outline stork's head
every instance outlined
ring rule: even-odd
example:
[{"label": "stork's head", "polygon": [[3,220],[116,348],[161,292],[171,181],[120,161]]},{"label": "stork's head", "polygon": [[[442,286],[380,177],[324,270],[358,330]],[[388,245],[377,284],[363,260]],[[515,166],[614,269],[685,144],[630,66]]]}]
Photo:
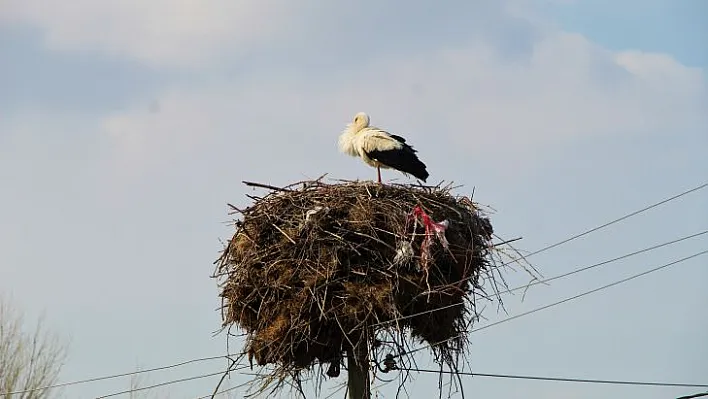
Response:
[{"label": "stork's head", "polygon": [[354,131],[358,131],[369,126],[370,120],[369,116],[365,113],[364,112],[360,112],[355,115],[352,124],[353,129],[354,127]]}]

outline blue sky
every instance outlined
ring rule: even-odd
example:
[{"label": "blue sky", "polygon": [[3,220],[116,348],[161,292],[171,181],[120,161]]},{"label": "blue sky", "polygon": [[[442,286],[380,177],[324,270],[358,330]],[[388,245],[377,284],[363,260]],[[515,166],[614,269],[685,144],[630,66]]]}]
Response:
[{"label": "blue sky", "polygon": [[552,6],[549,11],[559,25],[565,29],[582,33],[595,42],[616,50],[635,48],[645,51],[664,52],[670,54],[685,65],[694,66],[705,66],[708,62],[708,52],[702,44],[708,37],[708,27],[705,22],[705,16],[708,11],[708,4],[700,0],[683,0],[674,2],[659,0],[649,0],[640,2],[599,0],[595,1],[579,0],[568,6]]},{"label": "blue sky", "polygon": [[[705,182],[707,175],[708,101],[705,3],[698,1],[452,1],[443,6],[425,2],[363,1],[356,8],[345,2],[302,1],[296,6],[283,0],[237,2],[144,0],[66,3],[9,0],[0,14],[0,58],[0,109],[0,289],[32,316],[44,311],[54,329],[72,340],[62,379],[69,381],[225,353],[225,336],[212,336],[219,326],[217,287],[209,277],[222,240],[229,236],[226,202],[247,205],[242,179],[281,184],[329,173],[332,178],[375,179],[375,171],[336,151],[336,136],[357,111],[367,111],[375,124],[407,137],[430,168],[430,181],[453,180],[483,203],[495,207],[494,229],[505,237],[524,236],[519,246],[528,252]],[[704,382],[708,351],[705,345],[708,257],[701,257],[597,294],[472,334],[472,369],[477,372],[597,378]],[[531,259],[546,277],[708,228],[707,191],[703,190]],[[530,290],[522,303],[520,295],[505,300],[511,316],[706,249],[705,236]],[[694,392],[689,389],[603,386],[466,378],[465,392],[498,397],[593,398],[597,397],[666,398]],[[129,388],[129,381],[122,379],[65,388],[65,398],[88,398]],[[153,383],[218,371],[223,363],[207,362],[146,376]],[[217,379],[210,378],[161,389],[155,394],[189,398],[209,393]],[[420,374],[411,387],[412,397],[437,396],[437,378]],[[489,306],[480,325],[507,317]],[[510,285],[528,282],[524,273],[510,273]],[[381,391],[389,398],[396,392],[391,386]],[[406,179],[389,171],[383,178]]]}]

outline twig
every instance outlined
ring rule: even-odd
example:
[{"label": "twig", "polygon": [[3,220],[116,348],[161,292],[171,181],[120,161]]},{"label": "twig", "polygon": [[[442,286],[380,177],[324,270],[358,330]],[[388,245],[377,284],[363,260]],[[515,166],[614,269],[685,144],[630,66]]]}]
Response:
[{"label": "twig", "polygon": [[286,233],[279,227],[276,224],[272,223],[270,224],[274,227],[288,239],[291,243],[296,245],[297,243]]},{"label": "twig", "polygon": [[253,187],[263,188],[272,190],[276,191],[291,192],[295,191],[290,189],[259,183],[246,181],[242,181],[242,183],[248,186]]},{"label": "twig", "polygon": [[211,399],[215,399],[214,398],[218,392],[219,389],[225,378],[236,364],[237,362],[238,361],[229,358],[230,361],[231,359],[231,363],[224,374],[223,374],[214,390],[212,396],[211,394]]},{"label": "twig", "polygon": [[242,214],[246,213],[245,212],[245,210],[243,210],[235,206],[230,203],[227,203],[227,206],[232,209],[232,210]]},{"label": "twig", "polygon": [[518,238],[511,239],[497,243],[492,243],[494,244],[490,245],[490,248],[494,248],[499,246],[511,243],[517,241],[521,240],[524,237],[516,237]]}]

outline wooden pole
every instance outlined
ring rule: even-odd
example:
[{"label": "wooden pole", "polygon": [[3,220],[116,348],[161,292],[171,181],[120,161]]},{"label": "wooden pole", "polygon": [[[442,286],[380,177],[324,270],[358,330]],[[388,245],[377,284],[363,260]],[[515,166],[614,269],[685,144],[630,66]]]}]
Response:
[{"label": "wooden pole", "polygon": [[355,349],[347,349],[348,381],[348,399],[370,399],[370,387],[368,347],[366,340],[362,340]]}]

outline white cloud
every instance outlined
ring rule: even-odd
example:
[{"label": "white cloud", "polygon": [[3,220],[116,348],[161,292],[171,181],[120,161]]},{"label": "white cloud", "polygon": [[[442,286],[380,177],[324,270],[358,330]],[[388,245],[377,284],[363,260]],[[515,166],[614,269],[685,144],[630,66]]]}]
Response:
[{"label": "white cloud", "polygon": [[[374,123],[408,136],[431,156],[443,158],[447,147],[463,149],[481,160],[490,161],[501,156],[531,165],[539,158],[567,140],[618,135],[641,135],[701,129],[708,121],[703,107],[708,96],[702,70],[683,66],[668,55],[610,51],[595,45],[580,35],[555,31],[534,44],[533,51],[527,58],[509,60],[498,54],[492,46],[479,42],[404,58],[372,60],[368,65],[345,76],[324,77],[315,84],[310,80],[280,78],[279,82],[252,80],[249,85],[226,81],[214,86],[173,91],[163,97],[165,114],[155,118],[142,109],[110,117],[106,126],[120,144],[151,154],[168,155],[169,149],[181,142],[185,151],[206,137],[219,137],[219,143],[247,148],[266,146],[276,154],[288,154],[303,141],[327,153],[336,151],[332,145],[335,136],[353,114],[361,110],[369,112]],[[245,150],[242,156],[247,158],[256,154]]]},{"label": "white cloud", "polygon": [[204,109],[205,99],[198,93],[185,94],[177,92],[168,92],[163,94],[159,100],[145,103],[131,111],[110,116],[105,119],[102,124],[103,130],[114,144],[117,152],[121,154],[122,161],[129,165],[138,165],[141,161],[158,160],[165,157],[175,156],[194,149],[214,128],[215,115],[228,115],[227,103],[221,101],[212,93],[210,100],[209,109]]},{"label": "white cloud", "polygon": [[[298,59],[279,69],[272,65],[267,77],[252,70],[201,86],[175,86],[155,97],[140,99],[131,110],[115,112],[103,118],[102,131],[114,147],[113,161],[125,172],[173,162],[208,146],[237,146],[242,149],[265,145],[278,155],[292,153],[292,147],[317,146],[326,153],[336,150],[329,144],[354,112],[362,110],[371,113],[373,122],[409,136],[430,155],[442,157],[450,146],[474,154],[475,158],[491,160],[500,156],[529,163],[558,144],[575,138],[695,130],[707,125],[705,110],[708,94],[703,70],[682,65],[669,55],[631,51],[614,52],[594,44],[581,35],[560,31],[550,26],[523,1],[510,0],[497,8],[481,7],[474,20],[480,22],[465,41],[420,47],[413,55],[379,53],[355,66],[332,62],[338,55],[322,56],[331,67],[327,74],[308,74],[297,67]],[[245,50],[281,36],[291,41],[296,34],[309,35],[297,45],[324,38],[344,45],[358,45],[356,28],[332,29],[347,19],[329,9],[320,12],[319,19],[332,11],[331,20],[304,21],[314,15],[309,3],[295,3],[284,0],[223,2],[215,0],[88,1],[68,3],[11,0],[4,3],[1,20],[32,23],[43,28],[51,47],[65,49],[91,49],[130,57],[155,65],[211,66],[228,48]],[[391,31],[415,28],[419,22],[392,21]],[[353,9],[352,16],[366,17],[366,11]],[[362,25],[367,34],[381,26]],[[243,160],[257,155],[247,150],[240,156]],[[153,100],[160,106],[158,112],[149,111]],[[403,20],[423,18],[407,14]],[[392,11],[384,7],[379,14]],[[377,14],[375,21],[386,20]]]},{"label": "white cloud", "polygon": [[201,66],[221,57],[223,52],[244,52],[282,32],[293,33],[291,22],[296,20],[294,16],[304,4],[282,0],[233,0],[229,1],[213,0],[80,0],[69,2],[54,0],[8,0],[3,2],[0,22],[31,24],[44,30],[47,45],[52,49],[63,50],[94,50],[116,56],[125,56],[156,66],[174,65],[183,66]]},{"label": "white cloud", "polygon": [[700,95],[705,94],[706,84],[703,71],[697,68],[690,68],[679,63],[673,58],[666,54],[651,53],[633,50],[619,52],[615,58],[617,63],[625,68],[644,82],[660,89],[695,95]]}]

